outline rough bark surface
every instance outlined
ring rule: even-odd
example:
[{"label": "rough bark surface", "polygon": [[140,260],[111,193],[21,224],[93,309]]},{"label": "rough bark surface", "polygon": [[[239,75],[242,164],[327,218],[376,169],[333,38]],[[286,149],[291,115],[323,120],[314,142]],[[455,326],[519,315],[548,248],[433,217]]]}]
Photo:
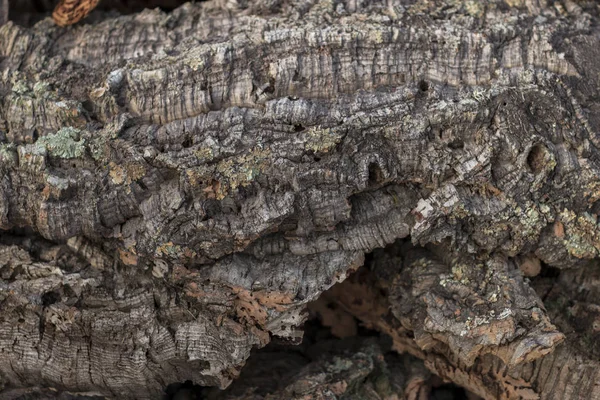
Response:
[{"label": "rough bark surface", "polygon": [[[392,337],[396,349],[421,359],[430,371],[485,398],[600,399],[600,281],[598,277],[600,190],[600,11],[596,2],[563,0],[245,1],[223,0],[185,4],[169,12],[154,9],[122,16],[99,9],[77,26],[60,28],[47,17],[29,28],[10,21],[0,27],[0,388],[40,386],[126,398],[158,398],[169,383],[188,381],[224,389],[238,376],[252,349],[265,346],[274,336],[299,343],[307,305],[362,266],[366,268],[327,293],[351,315]],[[264,398],[335,398],[334,373],[368,376],[381,352],[365,341],[355,357],[347,355],[343,372],[320,360],[322,394],[277,388]],[[356,289],[364,301],[344,301]],[[394,394],[360,395],[364,398],[392,398]],[[9,14],[0,0],[0,22]]]}]

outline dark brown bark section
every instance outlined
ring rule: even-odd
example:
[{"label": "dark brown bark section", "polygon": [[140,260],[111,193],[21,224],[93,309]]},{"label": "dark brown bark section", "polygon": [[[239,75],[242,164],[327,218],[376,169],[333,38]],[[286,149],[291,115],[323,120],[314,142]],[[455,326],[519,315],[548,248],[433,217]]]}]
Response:
[{"label": "dark brown bark section", "polygon": [[[154,10],[117,18],[98,9],[88,23],[60,29],[47,18],[29,29],[10,22],[0,27],[0,245],[0,384],[6,387],[40,385],[123,397],[156,398],[168,383],[191,380],[201,385],[225,387],[236,377],[253,348],[266,345],[273,335],[298,342],[307,304],[362,265],[366,254],[410,237],[412,248],[387,251],[375,281],[386,282],[382,318],[368,323],[392,336],[398,349],[424,360],[428,369],[487,398],[514,396],[580,398],[597,397],[596,362],[576,346],[582,336],[594,342],[597,297],[578,297],[587,275],[593,276],[600,244],[597,216],[600,171],[598,145],[598,11],[594,2],[507,1],[463,2],[443,1],[411,2],[304,1],[214,2],[184,5],[169,13]],[[562,272],[545,282],[543,295],[530,278],[550,267]],[[540,376],[557,376],[559,387],[543,380]],[[585,290],[597,294],[595,280]],[[553,299],[568,306],[549,307]]]}]

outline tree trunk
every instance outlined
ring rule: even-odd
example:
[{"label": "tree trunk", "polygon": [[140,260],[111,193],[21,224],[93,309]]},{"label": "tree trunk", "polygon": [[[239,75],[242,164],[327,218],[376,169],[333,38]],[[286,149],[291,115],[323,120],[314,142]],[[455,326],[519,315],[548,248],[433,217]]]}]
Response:
[{"label": "tree trunk", "polygon": [[[0,32],[0,384],[7,398],[17,398],[37,387],[123,398],[160,398],[168,384],[186,381],[224,389],[239,375],[253,348],[263,347],[274,338],[300,343],[308,305],[327,324],[335,326],[335,318],[354,318],[392,338],[395,357],[373,338],[342,342],[348,352],[301,363],[268,390],[211,392],[214,399],[424,398],[427,370],[486,399],[600,399],[600,231],[597,219],[600,208],[600,9],[594,1],[550,0],[427,1],[217,0],[122,15],[103,9],[73,27],[59,28],[39,10],[25,16],[12,12]],[[265,358],[267,365],[292,356],[289,349]],[[0,0],[0,24],[8,13]],[[336,303],[340,309],[332,314],[326,305]],[[40,21],[28,28],[16,21]],[[39,396],[56,396],[41,388]]]}]

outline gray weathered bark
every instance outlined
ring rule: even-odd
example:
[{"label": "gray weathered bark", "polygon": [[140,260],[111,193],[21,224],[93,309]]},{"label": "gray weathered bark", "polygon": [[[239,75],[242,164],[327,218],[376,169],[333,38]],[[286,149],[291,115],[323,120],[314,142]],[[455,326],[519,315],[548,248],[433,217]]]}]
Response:
[{"label": "gray weathered bark", "polygon": [[[0,31],[0,387],[51,386],[66,390],[135,398],[157,398],[169,383],[190,380],[200,385],[225,387],[237,376],[253,348],[265,346],[273,336],[299,341],[306,306],[365,263],[369,286],[348,281],[326,292],[352,315],[393,337],[395,348],[424,360],[428,369],[486,398],[599,398],[600,283],[598,279],[600,172],[600,116],[599,9],[594,2],[527,0],[453,1],[300,1],[268,0],[254,2],[218,1],[184,5],[168,13],[156,9],[119,17],[97,11],[88,22],[60,29],[47,17],[28,29],[9,21]],[[365,303],[344,300],[356,285]]]}]

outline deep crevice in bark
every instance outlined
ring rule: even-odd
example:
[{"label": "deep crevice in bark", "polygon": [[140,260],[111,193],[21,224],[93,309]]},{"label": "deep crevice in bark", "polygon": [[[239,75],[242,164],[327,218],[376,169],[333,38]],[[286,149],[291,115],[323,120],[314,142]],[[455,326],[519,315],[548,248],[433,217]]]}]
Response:
[{"label": "deep crevice in bark", "polygon": [[[292,398],[296,396],[317,396],[331,388],[341,390],[337,394],[339,399],[357,399],[369,393],[376,393],[381,396],[402,396],[418,393],[424,398],[435,399],[458,400],[467,398],[464,389],[452,384],[445,383],[435,376],[427,373],[422,361],[412,356],[400,355],[392,349],[392,340],[384,334],[362,327],[357,319],[358,330],[339,335],[333,334],[330,327],[325,327],[317,313],[313,313],[304,325],[305,334],[302,343],[297,345],[285,345],[274,342],[261,349],[253,350],[238,378],[224,391],[213,388],[203,388],[190,382],[171,384],[166,391],[165,400],[184,399],[228,400],[250,398],[256,399],[269,398]],[[352,375],[346,375],[348,368],[344,367],[336,369],[336,365],[350,364],[358,352],[362,358],[366,355],[376,361],[375,365],[363,365],[364,371],[354,370]],[[296,382],[313,380],[312,388],[299,386]]]}]

